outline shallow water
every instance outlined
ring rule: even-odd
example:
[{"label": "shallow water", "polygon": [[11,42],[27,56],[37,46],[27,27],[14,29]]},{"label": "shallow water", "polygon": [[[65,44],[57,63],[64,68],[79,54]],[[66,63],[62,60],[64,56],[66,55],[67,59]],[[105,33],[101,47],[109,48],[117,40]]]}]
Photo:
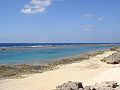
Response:
[{"label": "shallow water", "polygon": [[67,46],[63,45],[59,46],[45,47],[32,47],[34,46],[30,47],[6,47],[4,51],[3,49],[2,51],[3,47],[0,47],[1,51],[0,49],[0,64],[19,64],[23,63],[21,64],[28,63],[43,63],[49,61],[56,60],[54,59],[62,58],[70,56],[72,56],[83,53],[85,52],[98,50],[110,48],[112,46],[110,45],[100,45],[96,44],[98,45],[65,45]]}]

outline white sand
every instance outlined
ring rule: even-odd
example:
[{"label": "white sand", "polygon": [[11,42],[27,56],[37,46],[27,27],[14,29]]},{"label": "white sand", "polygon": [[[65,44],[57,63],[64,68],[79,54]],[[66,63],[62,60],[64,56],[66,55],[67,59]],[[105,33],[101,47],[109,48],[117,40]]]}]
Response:
[{"label": "white sand", "polygon": [[120,73],[120,65],[107,65],[107,64],[100,61],[102,59],[112,54],[114,52],[110,51],[108,51],[103,54],[99,55],[98,55],[90,59],[79,63],[75,63],[62,66],[60,66],[60,69],[38,74],[34,74],[22,79],[14,79],[0,80],[0,90],[51,90],[55,88],[58,85],[68,81],[79,81],[84,83],[85,85],[94,84],[98,82],[105,81],[119,81],[120,83],[120,77],[119,79]]}]

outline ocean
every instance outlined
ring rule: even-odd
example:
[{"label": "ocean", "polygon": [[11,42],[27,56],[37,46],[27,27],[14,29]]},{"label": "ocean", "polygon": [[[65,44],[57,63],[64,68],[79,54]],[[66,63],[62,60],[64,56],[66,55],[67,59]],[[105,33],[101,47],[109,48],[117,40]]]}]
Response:
[{"label": "ocean", "polygon": [[69,56],[73,56],[90,51],[94,51],[99,50],[107,49],[113,46],[112,44],[102,44],[104,43],[100,44],[101,43],[97,44],[90,44],[86,43],[88,44],[80,43],[0,43],[0,64],[39,64],[52,61],[62,58],[69,57]]}]

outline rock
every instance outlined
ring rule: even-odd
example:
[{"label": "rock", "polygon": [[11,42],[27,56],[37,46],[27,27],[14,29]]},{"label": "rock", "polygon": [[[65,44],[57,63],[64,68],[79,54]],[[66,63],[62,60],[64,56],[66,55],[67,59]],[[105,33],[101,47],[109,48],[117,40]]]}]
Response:
[{"label": "rock", "polygon": [[109,81],[111,82],[101,82],[99,85],[98,83],[91,87],[91,90],[94,90],[92,89],[97,90],[114,90],[117,86],[118,88],[118,86],[117,82],[113,81]]},{"label": "rock", "polygon": [[111,55],[107,57],[106,57],[100,61],[106,62],[108,64],[119,64],[120,62],[120,48],[118,49]]},{"label": "rock", "polygon": [[114,81],[109,81],[111,82],[102,82],[101,85],[102,86],[115,88],[118,86],[118,83]]},{"label": "rock", "polygon": [[4,51],[6,49],[1,49]]},{"label": "rock", "polygon": [[78,88],[83,88],[83,86],[81,82],[79,82],[75,83],[78,85]]},{"label": "rock", "polygon": [[81,82],[74,82],[70,81],[67,83],[65,83],[56,87],[56,90],[120,90],[120,87],[117,82],[113,81],[107,82],[101,82],[100,84],[96,83],[95,85],[91,86],[85,86],[84,88]]},{"label": "rock", "polygon": [[81,82],[76,82],[68,81],[68,83],[65,83],[56,87],[56,90],[83,90],[83,87]]},{"label": "rock", "polygon": [[119,49],[119,47],[113,47],[109,49],[112,51],[120,50]]}]

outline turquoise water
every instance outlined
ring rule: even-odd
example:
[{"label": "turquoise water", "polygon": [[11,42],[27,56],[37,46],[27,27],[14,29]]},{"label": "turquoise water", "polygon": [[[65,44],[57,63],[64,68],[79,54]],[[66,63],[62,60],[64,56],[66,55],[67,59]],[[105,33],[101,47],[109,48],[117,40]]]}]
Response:
[{"label": "turquoise water", "polygon": [[65,46],[49,47],[44,48],[36,47],[37,48],[33,47],[8,47],[4,49],[6,50],[2,50],[2,49],[1,47],[0,54],[0,64],[15,64],[24,63],[22,64],[27,63],[41,63],[46,61],[50,61],[60,58],[69,57],[67,56],[72,56],[83,53],[85,52],[98,50],[110,48],[112,46],[106,45],[75,45],[71,46]]}]

